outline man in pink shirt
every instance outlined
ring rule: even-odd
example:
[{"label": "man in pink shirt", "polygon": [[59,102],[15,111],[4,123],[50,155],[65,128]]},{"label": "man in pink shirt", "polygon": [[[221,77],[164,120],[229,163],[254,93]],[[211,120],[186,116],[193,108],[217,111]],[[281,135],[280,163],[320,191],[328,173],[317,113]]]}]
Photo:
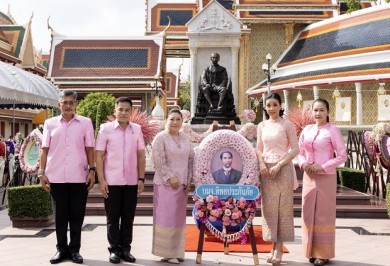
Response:
[{"label": "man in pink shirt", "polygon": [[[84,219],[88,190],[93,187],[95,179],[94,154],[94,141],[93,126],[91,120],[85,117],[76,115],[75,112],[77,105],[77,95],[75,91],[65,90],[60,92],[60,99],[58,105],[61,111],[61,115],[52,118],[45,121],[43,132],[42,148],[40,158],[40,164],[38,175],[41,184],[46,191],[50,191],[54,202],[55,210],[57,245],[57,252],[50,261],[51,264],[55,264],[69,258],[76,263],[82,263],[83,259],[79,252],[81,244],[81,229]],[[68,223],[70,230],[70,241],[68,245],[67,236]]]},{"label": "man in pink shirt", "polygon": [[100,128],[96,143],[96,164],[100,188],[101,192],[105,199],[105,207],[107,219],[107,235],[110,246],[108,249],[110,253],[109,260],[112,263],[119,263],[121,258],[127,262],[135,262],[136,260],[130,252],[131,248],[134,216],[137,202],[137,194],[142,193],[144,188],[145,160],[145,155],[143,134],[139,125],[129,122],[132,109],[132,103],[130,99],[126,97],[121,97],[116,100],[115,107],[115,121],[103,124]]}]

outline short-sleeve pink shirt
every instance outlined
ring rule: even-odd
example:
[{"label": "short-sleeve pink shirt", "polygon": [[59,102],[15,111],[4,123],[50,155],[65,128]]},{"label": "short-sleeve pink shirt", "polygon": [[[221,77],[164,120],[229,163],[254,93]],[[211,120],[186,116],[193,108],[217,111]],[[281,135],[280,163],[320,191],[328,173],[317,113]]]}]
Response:
[{"label": "short-sleeve pink shirt", "polygon": [[105,151],[104,160],[104,176],[108,185],[136,185],[138,182],[138,171],[137,152],[145,148],[143,136],[140,125],[129,122],[129,123],[125,130],[120,126],[116,119],[115,121],[106,123],[101,125],[96,142],[96,151]]},{"label": "short-sleeve pink shirt", "polygon": [[75,115],[68,123],[61,115],[49,119],[45,121],[44,126],[42,144],[42,148],[48,148],[48,153],[45,171],[45,175],[49,180],[50,183],[85,183],[88,173],[88,161],[85,147],[94,147],[94,138],[93,127],[91,119],[81,116]]}]

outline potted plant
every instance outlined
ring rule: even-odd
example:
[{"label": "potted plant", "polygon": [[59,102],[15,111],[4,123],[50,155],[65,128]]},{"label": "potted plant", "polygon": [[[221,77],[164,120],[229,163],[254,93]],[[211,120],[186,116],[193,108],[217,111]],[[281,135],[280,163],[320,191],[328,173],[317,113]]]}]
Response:
[{"label": "potted plant", "polygon": [[54,223],[54,219],[53,212],[50,195],[39,185],[32,185],[30,186],[26,186],[12,187],[8,189],[8,195],[7,199],[8,205],[8,214],[11,219],[13,227],[21,228],[26,227],[46,227],[51,225]]}]

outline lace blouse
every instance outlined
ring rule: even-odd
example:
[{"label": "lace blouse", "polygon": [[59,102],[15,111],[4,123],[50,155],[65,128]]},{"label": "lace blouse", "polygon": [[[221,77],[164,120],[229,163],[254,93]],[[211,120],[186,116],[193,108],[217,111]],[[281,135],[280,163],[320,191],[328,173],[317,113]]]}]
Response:
[{"label": "lace blouse", "polygon": [[178,139],[173,137],[167,131],[162,131],[156,135],[152,145],[152,156],[155,172],[153,182],[158,185],[163,184],[168,185],[168,180],[175,175],[180,181],[180,183],[186,185],[191,182],[194,156],[194,153],[191,141],[184,133],[180,132]]}]

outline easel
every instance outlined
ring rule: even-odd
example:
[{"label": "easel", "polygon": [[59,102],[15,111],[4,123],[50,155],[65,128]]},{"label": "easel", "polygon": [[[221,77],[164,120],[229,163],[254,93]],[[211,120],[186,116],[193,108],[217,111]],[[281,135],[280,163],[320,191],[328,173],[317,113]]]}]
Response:
[{"label": "easel", "polygon": [[[202,253],[203,249],[204,236],[206,228],[205,224],[203,223],[202,223],[199,230],[200,230],[199,234],[198,245],[196,260],[196,264],[201,264]],[[254,232],[253,225],[249,227],[249,235],[252,251],[254,261],[254,265],[259,265],[259,260],[258,255],[255,238]],[[227,241],[225,239],[224,244],[224,254],[227,255],[229,254],[228,245]]]}]

